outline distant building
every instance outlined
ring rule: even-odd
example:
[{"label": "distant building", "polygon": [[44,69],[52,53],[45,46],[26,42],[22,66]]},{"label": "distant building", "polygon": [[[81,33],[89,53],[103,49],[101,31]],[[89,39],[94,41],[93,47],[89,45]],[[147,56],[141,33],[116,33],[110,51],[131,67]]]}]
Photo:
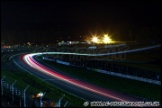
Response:
[{"label": "distant building", "polygon": [[58,43],[59,46],[66,45],[70,45],[79,44],[79,41],[68,41],[66,42],[62,41]]}]

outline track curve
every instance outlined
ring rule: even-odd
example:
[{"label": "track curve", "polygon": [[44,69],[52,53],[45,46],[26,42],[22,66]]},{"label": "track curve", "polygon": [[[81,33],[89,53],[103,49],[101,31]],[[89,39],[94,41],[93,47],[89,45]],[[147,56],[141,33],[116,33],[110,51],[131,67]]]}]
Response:
[{"label": "track curve", "polygon": [[25,54],[15,57],[14,61],[15,61],[17,65],[18,65],[22,68],[32,73],[45,80],[66,91],[77,96],[89,101],[139,101],[142,99],[136,97],[130,96],[126,94],[121,93],[103,88],[100,87],[95,85],[81,80],[70,76],[70,75],[65,74],[62,72],[57,71],[46,66],[45,66],[37,61],[38,60],[34,59],[34,56],[43,54],[41,53],[33,53],[31,54]]}]

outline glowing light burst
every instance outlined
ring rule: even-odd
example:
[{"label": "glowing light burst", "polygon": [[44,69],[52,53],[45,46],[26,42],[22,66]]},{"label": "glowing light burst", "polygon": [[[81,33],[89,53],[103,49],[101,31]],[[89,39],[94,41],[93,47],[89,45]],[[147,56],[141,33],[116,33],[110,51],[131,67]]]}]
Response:
[{"label": "glowing light burst", "polygon": [[93,36],[95,37],[92,37],[92,42],[97,43],[99,42],[99,40],[97,36]]},{"label": "glowing light burst", "polygon": [[110,36],[108,36],[107,34],[102,37],[101,38],[101,39],[96,36],[93,36],[91,40],[93,43],[101,44],[105,44],[112,43],[112,38],[111,40]]},{"label": "glowing light burst", "polygon": [[106,35],[104,35],[103,39],[103,43],[108,44],[106,43],[111,43],[112,39],[111,40],[110,36]]}]

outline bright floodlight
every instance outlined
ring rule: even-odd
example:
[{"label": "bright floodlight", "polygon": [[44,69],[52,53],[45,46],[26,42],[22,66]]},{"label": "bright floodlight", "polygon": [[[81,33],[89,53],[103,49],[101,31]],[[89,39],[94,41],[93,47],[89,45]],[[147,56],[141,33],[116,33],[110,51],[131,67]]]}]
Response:
[{"label": "bright floodlight", "polygon": [[92,40],[94,43],[98,43],[99,39],[98,41],[98,37],[94,36],[92,39]]},{"label": "bright floodlight", "polygon": [[111,38],[107,35],[104,35],[103,40],[104,43],[106,44],[111,42]]}]

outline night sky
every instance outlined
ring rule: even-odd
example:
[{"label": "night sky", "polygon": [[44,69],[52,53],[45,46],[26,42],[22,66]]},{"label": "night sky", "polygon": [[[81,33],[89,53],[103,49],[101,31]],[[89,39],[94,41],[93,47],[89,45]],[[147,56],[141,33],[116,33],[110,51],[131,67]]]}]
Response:
[{"label": "night sky", "polygon": [[8,44],[14,44],[28,42],[28,41],[38,43],[52,43],[58,41],[65,40],[84,40],[84,38],[90,36],[94,34],[99,35],[106,33],[110,34],[113,39],[120,40],[130,40],[155,39],[159,39],[161,35],[161,4],[159,0],[145,1],[137,0],[139,1],[101,1],[103,0],[97,1],[69,1],[71,0],[62,1],[27,1],[23,2],[19,1],[1,1],[1,42]]}]

